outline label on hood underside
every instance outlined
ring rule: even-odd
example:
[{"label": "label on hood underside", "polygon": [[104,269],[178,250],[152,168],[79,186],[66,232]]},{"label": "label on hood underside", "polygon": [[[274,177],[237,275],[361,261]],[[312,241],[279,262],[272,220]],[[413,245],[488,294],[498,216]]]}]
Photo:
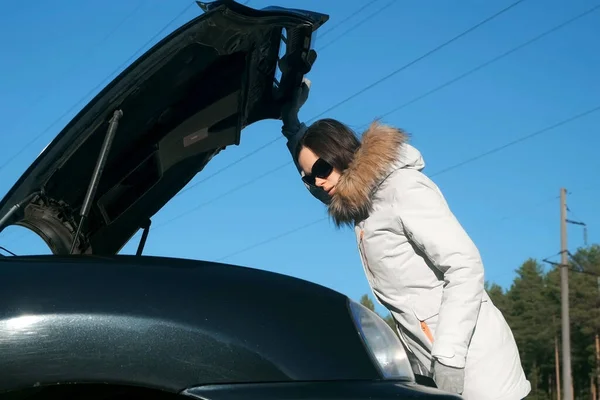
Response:
[{"label": "label on hood underside", "polygon": [[196,132],[192,134],[188,135],[183,138],[183,143],[184,147],[187,147],[195,143],[208,137],[208,133],[207,129],[203,129],[201,130]]}]

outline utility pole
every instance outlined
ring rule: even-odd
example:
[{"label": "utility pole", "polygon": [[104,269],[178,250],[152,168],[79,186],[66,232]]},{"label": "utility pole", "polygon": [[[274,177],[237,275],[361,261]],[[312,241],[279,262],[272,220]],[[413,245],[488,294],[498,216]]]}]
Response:
[{"label": "utility pole", "polygon": [[[596,396],[594,400],[598,400],[600,397],[600,338],[598,332],[596,332],[595,338],[596,360]],[[599,295],[600,293],[600,277],[598,277],[597,280],[598,290]]]},{"label": "utility pole", "polygon": [[[557,400],[561,400],[561,395],[560,376],[560,368],[559,361],[560,361],[559,357],[558,340],[556,332],[555,334],[555,366],[556,380],[557,396]],[[555,326],[554,321],[554,315],[553,318],[553,326]]]},{"label": "utility pole", "polygon": [[596,384],[594,387],[596,394],[596,395],[593,400],[597,400],[599,395],[600,395],[600,346],[600,337],[599,339],[597,332],[596,335]]},{"label": "utility pole", "polygon": [[566,189],[561,187],[560,192],[560,221],[561,243],[561,263],[560,267],[561,287],[561,306],[562,340],[562,378],[563,382],[562,386],[564,391],[563,400],[573,400],[572,378],[571,367],[570,325],[569,306],[568,269],[567,231],[567,218]]}]

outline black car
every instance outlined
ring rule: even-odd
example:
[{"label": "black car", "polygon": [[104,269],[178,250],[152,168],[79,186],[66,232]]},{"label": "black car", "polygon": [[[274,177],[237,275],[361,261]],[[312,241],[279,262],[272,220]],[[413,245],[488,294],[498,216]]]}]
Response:
[{"label": "black car", "polygon": [[[257,10],[223,0],[199,4],[205,13],[176,30],[132,64],[88,104],[44,150],[0,202],[0,230],[10,225],[21,225],[38,234],[52,250],[52,256],[0,256],[0,399],[172,399],[189,397],[208,400],[289,399],[460,399],[437,390],[429,379],[414,375],[401,341],[380,317],[346,296],[310,282],[250,268],[199,261],[142,256],[151,218],[215,156],[228,146],[239,144],[242,129],[259,120],[280,118],[281,106],[317,60],[310,41],[329,16],[314,12],[273,7]],[[144,231],[136,256],[117,255],[140,228]]]}]

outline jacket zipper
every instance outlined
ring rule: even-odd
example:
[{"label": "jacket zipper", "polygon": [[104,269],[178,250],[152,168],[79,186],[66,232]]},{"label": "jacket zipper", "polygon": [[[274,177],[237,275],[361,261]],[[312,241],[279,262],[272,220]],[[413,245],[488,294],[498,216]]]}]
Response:
[{"label": "jacket zipper", "polygon": [[427,323],[423,321],[420,321],[421,328],[431,343],[433,344],[434,340],[433,336],[429,327]]},{"label": "jacket zipper", "polygon": [[371,288],[373,287],[372,277],[371,276],[371,272],[366,255],[366,253],[363,240],[364,238],[364,230],[361,228],[359,235],[359,252],[360,252],[363,263],[363,268],[366,276],[370,284]]}]

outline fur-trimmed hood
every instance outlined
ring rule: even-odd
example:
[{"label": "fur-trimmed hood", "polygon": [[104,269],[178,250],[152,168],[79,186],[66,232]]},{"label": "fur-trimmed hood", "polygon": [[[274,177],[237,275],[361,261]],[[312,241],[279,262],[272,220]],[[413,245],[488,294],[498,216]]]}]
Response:
[{"label": "fur-trimmed hood", "polygon": [[424,168],[424,162],[419,151],[407,143],[408,137],[403,130],[375,122],[374,121],[362,136],[360,147],[357,151],[352,162],[347,169],[343,171],[328,206],[328,210],[336,225],[352,224],[367,217],[371,211],[373,195],[382,182],[394,171],[400,168],[410,168],[420,170]]}]

